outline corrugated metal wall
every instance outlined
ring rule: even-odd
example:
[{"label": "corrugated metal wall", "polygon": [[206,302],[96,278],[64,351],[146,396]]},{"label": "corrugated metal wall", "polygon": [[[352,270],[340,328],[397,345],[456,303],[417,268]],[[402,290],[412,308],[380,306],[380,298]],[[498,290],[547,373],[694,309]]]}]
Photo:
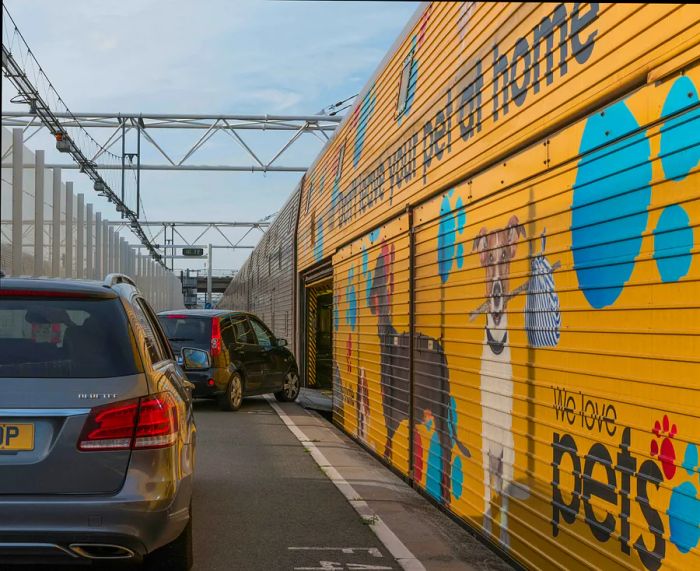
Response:
[{"label": "corrugated metal wall", "polygon": [[277,337],[288,339],[290,349],[294,347],[295,334],[294,329],[294,277],[295,231],[299,205],[299,190],[297,189],[292,195],[242,267],[227,288],[217,307],[247,311],[257,315],[269,326]]},{"label": "corrugated metal wall", "polygon": [[337,378],[341,389],[336,391],[333,405],[335,418],[348,431],[383,457],[403,473],[408,474],[409,464],[409,437],[406,422],[409,418],[409,264],[408,216],[403,216],[386,225],[366,239],[355,242],[340,250],[333,258],[334,276],[334,354]]}]

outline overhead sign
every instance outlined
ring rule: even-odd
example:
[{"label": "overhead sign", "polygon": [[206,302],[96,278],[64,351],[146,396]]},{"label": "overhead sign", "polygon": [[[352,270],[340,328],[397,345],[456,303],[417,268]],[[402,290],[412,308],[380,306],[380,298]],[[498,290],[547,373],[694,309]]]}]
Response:
[{"label": "overhead sign", "polygon": [[187,256],[203,256],[204,254],[204,249],[202,248],[183,248],[182,253],[182,255]]}]

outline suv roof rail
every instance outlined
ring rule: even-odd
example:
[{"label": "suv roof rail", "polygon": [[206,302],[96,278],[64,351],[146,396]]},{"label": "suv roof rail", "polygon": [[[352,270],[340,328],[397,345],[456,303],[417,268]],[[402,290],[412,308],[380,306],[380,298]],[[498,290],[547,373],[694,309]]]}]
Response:
[{"label": "suv roof rail", "polygon": [[126,283],[135,287],[136,287],[135,281],[130,277],[124,274],[120,273],[111,273],[106,276],[103,282],[105,286],[110,287],[116,284],[122,283]]}]

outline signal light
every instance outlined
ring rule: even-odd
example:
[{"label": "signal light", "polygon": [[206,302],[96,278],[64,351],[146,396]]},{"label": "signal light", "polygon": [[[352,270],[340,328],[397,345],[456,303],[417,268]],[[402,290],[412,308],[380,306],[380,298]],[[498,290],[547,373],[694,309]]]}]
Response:
[{"label": "signal light", "polygon": [[213,378],[210,378],[207,383],[209,387],[213,387],[215,384],[215,382]]}]

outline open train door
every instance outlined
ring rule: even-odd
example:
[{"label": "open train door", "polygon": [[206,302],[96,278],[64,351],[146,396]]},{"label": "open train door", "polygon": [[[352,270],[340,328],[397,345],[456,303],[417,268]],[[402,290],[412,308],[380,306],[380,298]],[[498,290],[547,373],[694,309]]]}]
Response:
[{"label": "open train door", "polygon": [[302,319],[301,323],[302,351],[301,368],[303,387],[308,390],[303,392],[305,404],[317,408],[331,410],[332,403],[333,373],[333,283],[331,262],[329,261],[303,274],[302,279]]}]

